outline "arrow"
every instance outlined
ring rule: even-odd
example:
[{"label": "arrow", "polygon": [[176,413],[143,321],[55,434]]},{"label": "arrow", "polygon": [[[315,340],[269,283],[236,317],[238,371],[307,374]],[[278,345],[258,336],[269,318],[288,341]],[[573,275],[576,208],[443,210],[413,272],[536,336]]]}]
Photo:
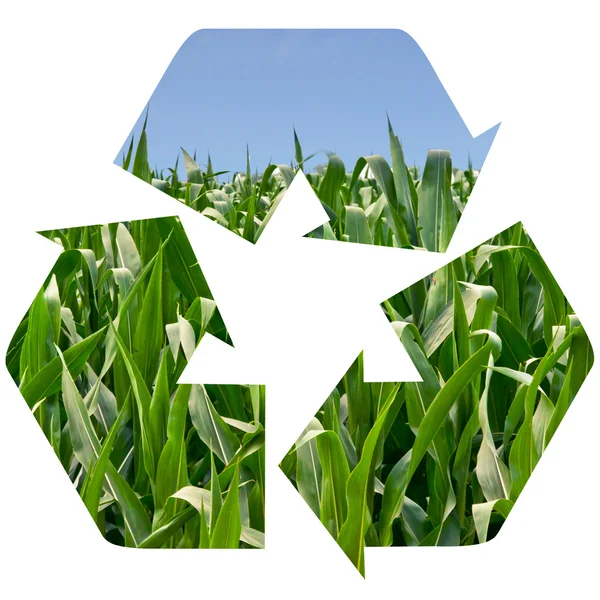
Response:
[{"label": "arrow", "polygon": [[[178,383],[263,384],[277,388],[283,380],[294,386],[294,395],[303,397],[303,401],[271,408],[293,432],[297,425],[308,421],[360,352],[364,351],[366,381],[420,381],[418,373],[382,312],[380,304],[386,299],[432,272],[444,262],[444,256],[437,253],[331,241],[302,237],[327,221],[327,215],[302,172],[298,172],[257,243],[252,244],[205,217],[183,213],[181,217],[193,248],[234,344],[234,349],[207,335],[203,338]],[[283,455],[293,440],[284,440],[274,452]]]}]

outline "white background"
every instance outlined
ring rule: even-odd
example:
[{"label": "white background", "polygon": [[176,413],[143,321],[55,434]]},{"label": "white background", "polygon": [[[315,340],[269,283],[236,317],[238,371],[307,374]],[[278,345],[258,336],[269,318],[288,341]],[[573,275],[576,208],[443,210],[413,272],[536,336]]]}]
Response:
[{"label": "white background", "polygon": [[[597,307],[598,140],[600,95],[597,88],[599,44],[592,2],[403,2],[305,2],[299,4],[275,2],[194,2],[12,3],[2,8],[0,44],[3,91],[1,99],[2,235],[0,239],[3,283],[0,330],[1,354],[59,250],[32,232],[47,228],[174,214],[173,205],[112,165],[115,155],[174,54],[189,34],[203,27],[397,27],[411,34],[430,60],[474,136],[503,122],[447,258],[460,254],[518,220],[522,220],[596,345],[600,337],[600,319]],[[277,468],[281,449],[289,444],[306,422],[297,422],[292,432],[284,421],[286,394],[273,391],[268,398],[267,550],[261,551],[140,551],[116,548],[103,541],[6,371],[0,368],[2,575],[0,589],[6,597],[88,598],[218,593],[223,597],[305,596],[359,598],[384,594],[453,598],[598,597],[598,522],[595,505],[600,494],[597,435],[599,375],[595,366],[499,536],[489,544],[467,548],[369,549],[366,554],[367,581],[362,579]],[[312,398],[309,412],[323,400]]]}]

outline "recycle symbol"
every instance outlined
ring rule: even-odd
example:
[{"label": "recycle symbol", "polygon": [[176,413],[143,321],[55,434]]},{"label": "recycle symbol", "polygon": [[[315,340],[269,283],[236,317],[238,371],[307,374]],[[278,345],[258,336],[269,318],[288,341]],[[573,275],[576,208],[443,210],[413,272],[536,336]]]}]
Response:
[{"label": "recycle symbol", "polygon": [[47,231],[42,234],[64,249],[16,331],[6,357],[7,368],[104,537],[115,544],[141,548],[265,548],[265,459],[266,422],[272,420],[290,433],[286,445],[274,449],[281,471],[364,577],[366,546],[454,546],[484,543],[498,533],[591,368],[594,356],[585,329],[520,221],[464,254],[451,255],[451,239],[461,236],[461,217],[477,178],[476,171],[454,169],[448,151],[430,151],[422,174],[405,164],[402,146],[388,119],[391,165],[380,155],[363,156],[349,174],[339,156],[330,153],[321,172],[307,173],[297,134],[295,166],[271,165],[257,176],[248,169],[223,185],[209,162],[205,168],[183,149],[186,179],[179,182],[176,169],[166,176],[150,169],[145,126],[135,148],[133,139],[123,162],[149,194],[163,194],[165,217]]}]

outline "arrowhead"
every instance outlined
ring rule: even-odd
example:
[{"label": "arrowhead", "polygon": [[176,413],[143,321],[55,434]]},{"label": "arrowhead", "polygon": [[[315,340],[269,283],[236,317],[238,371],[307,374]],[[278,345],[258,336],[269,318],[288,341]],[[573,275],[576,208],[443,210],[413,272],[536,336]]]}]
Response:
[{"label": "arrowhead", "polygon": [[221,384],[225,381],[229,384],[247,385],[252,384],[262,384],[261,370],[253,356],[237,348],[231,346],[209,334],[205,334],[179,379],[177,384]]},{"label": "arrowhead", "polygon": [[301,238],[323,224],[329,221],[329,217],[302,171],[298,171],[289,187],[282,196],[261,236],[257,242],[259,246],[289,244],[291,240]]},{"label": "arrowhead", "polygon": [[369,322],[363,348],[364,382],[422,382],[421,377],[403,345],[382,310],[378,309],[373,314],[373,319]]}]

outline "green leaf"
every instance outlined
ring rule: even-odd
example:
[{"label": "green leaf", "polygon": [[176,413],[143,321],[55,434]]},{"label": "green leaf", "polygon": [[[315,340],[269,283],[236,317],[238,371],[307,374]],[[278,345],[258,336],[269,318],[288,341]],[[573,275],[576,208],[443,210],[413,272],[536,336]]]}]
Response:
[{"label": "green leaf", "polygon": [[429,325],[443,310],[447,306],[451,303],[453,298],[454,276],[454,272],[452,264],[447,264],[439,269],[433,274],[430,286],[427,293],[424,320],[424,325]]},{"label": "green leaf", "polygon": [[179,385],[170,408],[167,429],[167,441],[160,455],[156,472],[156,481],[154,494],[155,506],[155,521],[158,522],[164,509],[169,516],[177,511],[175,506],[171,505],[171,509],[166,506],[167,500],[176,492],[189,484],[186,453],[185,430],[189,398],[191,389],[191,385]]},{"label": "green leaf", "polygon": [[369,244],[372,244],[372,239],[367,218],[363,209],[356,206],[345,206],[345,232],[348,236],[350,242]]},{"label": "green leaf", "polygon": [[404,536],[408,546],[418,546],[422,544],[429,532],[430,526],[427,520],[427,514],[418,504],[405,496],[400,519],[401,517],[401,525]]},{"label": "green leaf", "polygon": [[328,164],[327,169],[318,190],[318,195],[321,201],[331,208],[335,213],[340,214],[342,207],[339,196],[341,187],[346,179],[345,165],[337,155],[333,154],[328,157]]},{"label": "green leaf", "polygon": [[141,261],[138,250],[130,233],[123,223],[119,223],[117,228],[116,239],[118,254],[118,258],[119,266],[128,269],[132,274],[134,278],[137,277],[141,269]]},{"label": "green leaf", "polygon": [[246,215],[244,219],[244,225],[242,235],[243,238],[252,243],[255,241],[256,228],[254,219],[255,215],[256,205],[256,197],[252,195],[249,199],[248,208]]},{"label": "green leaf", "polygon": [[320,520],[336,540],[346,518],[347,510],[346,485],[350,473],[348,463],[340,439],[334,431],[326,430],[312,429],[302,438],[297,447],[297,451],[304,445],[308,445],[312,439],[316,442],[322,477],[319,512]]},{"label": "green leaf", "polygon": [[[43,398],[50,396],[61,389],[62,365],[60,357],[56,356],[41,370],[23,386],[20,390],[30,409]],[[105,327],[96,332],[67,349],[63,354],[69,372],[75,380],[83,370],[90,356],[104,335]]]},{"label": "green leaf", "polygon": [[164,217],[156,220],[159,232],[163,241],[169,239],[169,242],[164,249],[170,275],[173,281],[188,302],[192,303],[197,297],[213,298],[183,227],[177,217]]},{"label": "green leaf", "polygon": [[162,259],[162,248],[159,248],[150,279],[144,297],[133,340],[134,360],[148,388],[152,387],[158,366],[160,353],[163,343],[162,298],[163,272]]},{"label": "green leaf", "polygon": [[513,505],[512,501],[505,499],[499,499],[473,505],[473,519],[477,534],[480,543],[485,543],[487,540],[487,534],[492,511],[495,510],[505,518],[507,517]]},{"label": "green leaf", "polygon": [[133,150],[134,138],[133,134],[132,134],[130,142],[126,156],[125,156],[122,164],[122,168],[126,171],[129,169],[130,161],[131,163],[132,154]]},{"label": "green leaf", "polygon": [[409,481],[409,469],[412,451],[410,449],[394,466],[390,472],[386,480],[384,489],[381,512],[379,516],[380,538],[380,542],[382,546],[387,546],[391,545],[393,540],[392,531],[392,525],[394,520],[399,517],[403,510],[406,489]]},{"label": "green leaf", "polygon": [[93,461],[90,469],[86,474],[86,478],[82,489],[81,496],[93,519],[98,523],[98,509],[102,490],[107,470],[109,466],[111,454],[117,437],[121,431],[124,424],[130,416],[131,410],[128,400],[123,406],[116,420],[112,426],[106,438],[102,444],[100,453],[97,459]]},{"label": "green leaf", "polygon": [[45,299],[49,314],[52,328],[53,339],[54,345],[59,343],[61,323],[61,301],[56,276],[53,274],[44,294]]},{"label": "green leaf", "polygon": [[181,149],[184,159],[184,164],[186,172],[187,181],[192,183],[203,184],[203,178],[201,170],[199,166],[191,156],[182,148]]},{"label": "green leaf", "polygon": [[205,549],[210,548],[210,534],[205,513],[204,503],[202,504],[200,513],[201,513],[200,538],[200,547]]},{"label": "green leaf", "polygon": [[216,523],[218,517],[223,503],[222,500],[222,493],[214,457],[214,454],[211,449],[210,455],[211,457],[211,501],[210,524],[210,531],[214,531]]},{"label": "green leaf", "polygon": [[479,428],[478,410],[474,405],[472,413],[463,430],[459,438],[452,468],[452,476],[455,480],[456,512],[459,524],[462,528],[464,525],[467,506],[467,490],[471,469],[471,456],[473,444],[473,440]]},{"label": "green leaf", "polygon": [[503,354],[514,368],[523,363],[533,357],[533,352],[531,346],[518,328],[507,318],[500,312],[498,312],[497,323],[497,331],[503,342]]},{"label": "green leaf", "polygon": [[[205,537],[209,531],[206,523],[210,520],[211,514],[211,491],[191,486],[187,486],[176,493],[172,497],[184,500],[191,504],[194,510],[201,515],[204,514],[205,530]],[[264,547],[264,534],[253,529],[242,525],[240,532],[239,539],[250,545],[259,544],[253,547]],[[181,522],[184,518],[190,519],[187,509],[177,514],[176,518],[172,518],[170,522],[177,518]],[[206,536],[204,542],[200,543],[202,548],[208,548],[206,544]],[[167,540],[162,535],[162,543]],[[182,523],[177,527],[182,527]],[[175,533],[176,530],[170,533]]]},{"label": "green leaf", "polygon": [[148,111],[147,111],[141,134],[136,150],[132,171],[133,175],[148,183],[151,183],[151,171],[148,159],[148,152],[146,128],[147,123]]},{"label": "green leaf", "polygon": [[149,412],[151,401],[151,396],[140,372],[127,349],[126,349],[120,336],[113,324],[111,324],[111,329],[121,357],[125,365],[136,402],[136,411],[133,412],[138,421],[142,445],[142,458],[145,470],[151,481],[155,480],[156,463],[157,457],[154,456],[150,427],[150,421]]},{"label": "green leaf", "polygon": [[409,175],[406,168],[402,146],[399,139],[394,132],[388,116],[388,127],[394,187],[398,203],[402,205],[406,215],[407,227],[411,244],[414,246],[420,246],[420,241],[417,228],[416,217],[414,213],[411,193]]},{"label": "green leaf", "polygon": [[304,170],[303,163],[304,162],[302,150],[296,131],[294,126],[293,130],[294,136],[295,155],[295,159],[300,169],[300,170]]},{"label": "green leaf", "polygon": [[534,441],[533,430],[533,420],[535,404],[539,386],[548,373],[556,364],[570,346],[574,332],[572,330],[564,339],[555,351],[551,344],[546,354],[537,367],[534,373],[530,384],[528,385],[524,400],[524,421],[512,445],[509,457],[509,464],[512,480],[510,500],[514,502],[520,494],[539,459]]},{"label": "green leaf", "polygon": [[456,211],[451,192],[450,185],[452,173],[452,164],[449,151],[431,149],[428,153],[421,183],[417,191],[419,199],[418,210],[418,224],[421,229],[421,238],[424,246],[428,251],[445,252],[456,227],[457,222]]},{"label": "green leaf", "polygon": [[[448,337],[452,333],[454,325],[454,303],[450,302],[441,310],[437,314],[425,328],[422,335],[425,352],[427,357],[430,357]],[[461,292],[462,302],[467,318],[468,323],[471,322],[478,302],[482,296],[481,290],[481,286],[470,286]]]},{"label": "green leaf", "polygon": [[544,337],[547,344],[552,340],[552,327],[563,325],[566,317],[566,305],[564,296],[553,276],[537,250],[529,247],[512,245],[502,246],[496,246],[484,244],[478,248],[474,263],[476,271],[480,270],[482,265],[495,253],[517,250],[523,255],[535,277],[542,286],[544,302]]},{"label": "green leaf", "polygon": [[192,385],[189,400],[189,410],[192,422],[201,440],[214,451],[221,461],[227,465],[240,446],[239,442],[228,426],[217,412],[211,402],[204,386],[200,385]]},{"label": "green leaf", "polygon": [[500,338],[494,333],[490,331],[475,331],[471,335],[488,335],[488,340],[481,349],[471,356],[452,376],[440,390],[427,410],[419,428],[413,447],[409,475],[409,480],[427,451],[429,445],[445,419],[456,399],[463,391],[472,379],[484,369],[493,350],[499,352],[501,348]]},{"label": "green leaf", "polygon": [[547,440],[546,433],[554,411],[554,405],[545,393],[541,393],[536,410],[532,419],[532,434],[533,442],[535,446],[537,455],[541,456],[547,445]]},{"label": "green leaf", "polygon": [[503,436],[503,442],[504,452],[506,455],[506,449],[524,414],[524,407],[525,397],[530,381],[519,386],[515,395],[511,403],[505,420],[505,424]]},{"label": "green leaf", "polygon": [[237,466],[236,468],[228,491],[211,534],[210,548],[238,548],[242,527],[240,515],[239,488],[239,472]]},{"label": "green leaf", "polygon": [[193,506],[180,512],[173,516],[164,524],[145,537],[137,546],[139,548],[160,548],[166,544],[187,522],[198,514]]},{"label": "green leaf", "polygon": [[516,328],[520,330],[521,324],[519,294],[519,285],[515,263],[510,252],[501,252],[491,254],[491,259],[493,275],[493,285],[498,295],[498,305],[504,309],[510,321]]},{"label": "green leaf", "polygon": [[[64,357],[57,347],[63,365],[62,384],[63,400],[68,420],[70,436],[73,447],[73,453],[86,470],[89,470],[93,462],[99,462],[101,446],[91,422],[85,405],[69,373]],[[116,470],[110,462],[107,467],[106,480],[110,492],[117,502],[122,510],[126,528],[135,545],[139,545],[150,533],[151,528],[149,519],[139,499],[125,480]]]},{"label": "green leaf", "polygon": [[322,472],[316,441],[309,438],[307,442],[303,443],[304,438],[311,432],[324,430],[321,424],[316,418],[313,418],[296,443],[295,448],[297,460],[296,461],[296,485],[299,493],[311,508],[316,515],[319,516],[321,504]]},{"label": "green leaf", "polygon": [[167,352],[165,348],[159,367],[155,386],[153,391],[149,409],[149,425],[154,455],[159,457],[167,438],[167,426],[169,418],[170,406],[170,398],[168,377]]},{"label": "green leaf", "polygon": [[479,422],[483,437],[477,458],[475,472],[483,493],[487,501],[492,501],[509,497],[511,482],[509,470],[500,458],[495,446],[488,416],[488,404],[491,378],[493,373],[492,368],[494,364],[491,354],[488,359],[488,368],[485,375],[485,387],[479,403]]},{"label": "green leaf", "polygon": [[368,507],[368,496],[373,476],[373,465],[380,435],[388,413],[395,399],[398,388],[396,385],[382,407],[377,418],[366,439],[359,462],[348,478],[346,489],[346,493],[348,505],[348,514],[338,537],[338,543],[359,571],[364,576],[364,542],[371,518]]},{"label": "green leaf", "polygon": [[28,377],[31,378],[38,374],[56,355],[53,344],[53,335],[52,324],[47,302],[43,288],[38,293],[29,311],[27,332],[24,339],[21,351],[20,360],[20,375],[22,377],[26,367],[28,371]]}]

